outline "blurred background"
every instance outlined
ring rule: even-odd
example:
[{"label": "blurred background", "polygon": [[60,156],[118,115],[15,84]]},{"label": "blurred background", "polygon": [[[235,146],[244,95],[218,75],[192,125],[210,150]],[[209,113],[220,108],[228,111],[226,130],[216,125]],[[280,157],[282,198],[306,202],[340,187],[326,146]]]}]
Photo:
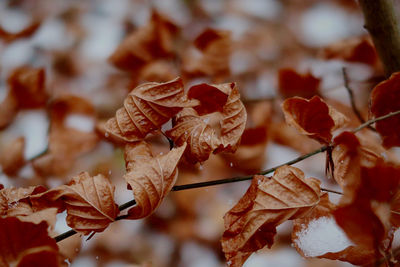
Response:
[{"label": "blurred background", "polygon": [[[18,137],[24,137],[23,153],[26,162],[17,171],[0,173],[0,183],[6,186],[25,186],[41,184],[51,187],[66,183],[74,175],[85,170],[93,174],[102,173],[110,178],[116,187],[116,202],[121,204],[133,198],[122,177],[125,171],[122,149],[103,139],[96,131],[96,123],[113,116],[131,89],[145,81],[166,81],[182,75],[187,86],[202,82],[237,82],[249,115],[248,127],[256,129],[262,133],[258,140],[249,140],[244,137],[238,152],[233,155],[214,155],[202,165],[181,166],[177,185],[249,174],[278,165],[319,147],[318,143],[298,135],[295,131],[285,126],[280,107],[283,98],[298,94],[289,89],[298,86],[315,94],[323,96],[332,105],[352,118],[351,127],[359,124],[351,110],[348,95],[344,86],[343,67],[356,97],[356,104],[366,119],[369,91],[382,77],[382,70],[363,24],[363,17],[355,0],[229,0],[153,0],[91,0],[2,0],[0,4],[0,111],[4,117],[11,86],[9,77],[19,67],[43,68],[45,73],[44,88],[49,100],[57,99],[69,107],[62,123],[64,128],[73,129],[86,136],[76,141],[72,135],[61,138],[51,130],[55,124],[53,110],[47,106],[18,109],[0,133],[0,151],[7,154],[7,146]],[[210,267],[226,265],[219,241],[223,232],[223,215],[237,202],[247,189],[249,182],[237,183],[171,193],[154,215],[144,220],[114,222],[108,229],[89,240],[75,236],[59,243],[66,256],[65,265],[77,267],[104,266],[110,267],[135,266],[171,266]],[[279,226],[273,247],[253,254],[243,266],[350,266],[350,264],[320,259],[305,260],[291,244],[291,221]],[[140,30],[142,35],[151,35],[149,28],[167,35],[164,55],[151,55],[132,65],[121,63],[114,51],[130,50],[119,46],[124,39],[135,34],[131,39],[134,48],[141,52]],[[321,179],[324,187],[340,190],[325,174],[325,157],[321,154],[296,164],[307,175]],[[208,28],[216,29],[220,41],[202,47],[200,35]],[[324,238],[324,230],[310,240],[319,247],[330,248],[336,240]],[[155,153],[168,151],[168,144],[162,137],[150,137]],[[73,107],[77,100],[61,99],[65,95],[78,96],[90,108],[90,112],[83,112]],[[59,233],[69,230],[64,214],[59,214],[55,231]],[[331,201],[337,201],[338,197],[332,194]],[[156,13],[163,19],[153,19]],[[48,156],[54,169],[48,166]]]}]

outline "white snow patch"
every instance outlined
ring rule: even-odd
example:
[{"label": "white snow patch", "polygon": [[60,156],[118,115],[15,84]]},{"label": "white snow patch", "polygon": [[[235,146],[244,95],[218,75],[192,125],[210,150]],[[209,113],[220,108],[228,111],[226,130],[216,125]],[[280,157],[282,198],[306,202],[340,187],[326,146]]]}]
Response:
[{"label": "white snow patch", "polygon": [[45,150],[47,146],[48,132],[49,123],[46,114],[43,110],[30,110],[28,111],[21,111],[16,118],[13,123],[8,129],[8,133],[10,137],[23,136],[25,137],[25,143],[24,158],[29,159]]},{"label": "white snow patch", "polygon": [[336,223],[333,217],[321,217],[317,219],[312,221],[308,225],[308,227],[304,227],[297,236],[297,239],[294,241],[298,247],[302,250],[305,256],[310,257],[314,257],[322,255],[329,252],[338,252],[354,244],[348,238],[343,231]]},{"label": "white snow patch", "polygon": [[249,0],[245,1],[235,0],[234,2],[233,0],[233,5],[240,10],[244,11],[247,14],[256,17],[264,19],[273,19],[277,18],[280,13],[281,13],[282,7],[281,3],[279,1],[271,0]]},{"label": "white snow patch", "polygon": [[351,16],[342,9],[334,5],[324,3],[314,6],[305,12],[300,22],[301,31],[299,33],[298,37],[306,44],[310,46],[315,46],[315,47],[327,45],[333,42],[359,34],[359,29],[355,28],[360,26],[358,17]]},{"label": "white snow patch", "polygon": [[262,251],[252,254],[249,258],[244,264],[243,267],[257,267],[274,266],[285,267],[300,266],[304,266],[302,257],[293,249],[289,248],[282,248],[282,249],[271,251]]},{"label": "white snow patch", "polygon": [[79,114],[70,114],[66,119],[64,123],[66,127],[71,128],[72,128],[85,132],[92,132],[94,128],[95,123],[93,118],[91,117]]}]

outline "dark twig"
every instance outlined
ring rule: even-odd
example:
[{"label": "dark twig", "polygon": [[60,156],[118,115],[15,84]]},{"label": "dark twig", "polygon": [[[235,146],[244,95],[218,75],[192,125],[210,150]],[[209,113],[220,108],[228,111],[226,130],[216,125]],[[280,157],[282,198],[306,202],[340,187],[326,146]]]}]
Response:
[{"label": "dark twig", "polygon": [[353,90],[350,88],[348,75],[345,67],[342,68],[342,72],[344,83],[344,85],[349,95],[350,100],[353,111],[361,123],[365,123],[365,121],[360,112],[357,108],[356,105]]}]

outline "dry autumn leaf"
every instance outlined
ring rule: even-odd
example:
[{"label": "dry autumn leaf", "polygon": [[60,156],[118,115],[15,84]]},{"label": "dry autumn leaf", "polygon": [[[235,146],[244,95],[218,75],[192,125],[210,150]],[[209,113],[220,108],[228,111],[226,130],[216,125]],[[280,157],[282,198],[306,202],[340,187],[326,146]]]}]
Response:
[{"label": "dry autumn leaf", "polygon": [[186,144],[173,149],[166,154],[153,157],[150,150],[150,146],[144,141],[135,143],[127,144],[125,148],[125,159],[127,166],[127,172],[124,177],[133,192],[136,203],[136,205],[128,211],[128,219],[139,219],[149,216],[158,207],[174,185],[178,176],[177,165],[186,147]]},{"label": "dry autumn leaf", "polygon": [[[177,114],[174,127],[165,133],[179,146],[187,141],[188,147],[185,153],[187,159],[193,163],[206,161],[212,152],[217,153],[222,151],[231,152],[235,152],[240,142],[241,137],[245,128],[247,117],[246,109],[240,99],[240,95],[235,83],[228,83],[217,85],[207,85],[201,84],[190,88],[188,95],[199,100],[201,103],[192,109],[186,108]],[[196,108],[201,112],[214,112],[201,116],[196,112]],[[220,129],[211,122],[219,120]],[[217,103],[215,97],[223,101],[222,103]],[[228,95],[226,99],[222,95]],[[204,94],[204,89],[208,94]]]},{"label": "dry autumn leaf", "polygon": [[28,66],[24,66],[15,69],[8,78],[7,81],[10,89],[10,93],[17,99],[19,109],[25,109],[42,107],[46,104],[48,96],[46,91],[45,82],[45,72],[44,68],[35,68]]},{"label": "dry autumn leaf", "polygon": [[[400,73],[398,72],[391,75],[389,79],[384,81],[380,83],[375,87],[371,93],[370,100],[370,113],[374,119],[375,118],[400,110],[400,102],[397,100],[400,99]],[[388,148],[395,146],[400,146],[400,116],[397,115],[381,121],[375,122],[375,127],[378,132],[381,136],[383,140],[383,145]]]},{"label": "dry autumn leaf", "polygon": [[128,95],[124,101],[124,106],[117,111],[115,117],[108,120],[104,127],[106,132],[105,135],[110,137],[119,141],[132,142],[143,139],[147,134],[159,128],[168,121],[183,108],[195,105],[197,101],[189,101],[185,95],[182,81],[179,77],[173,80],[165,83],[146,83],[137,87]]},{"label": "dry autumn leaf", "polygon": [[65,209],[67,210],[67,224],[76,231],[87,235],[92,232],[101,232],[105,230],[110,223],[114,221],[119,212],[118,207],[114,201],[114,187],[104,175],[90,176],[87,172],[83,172],[74,177],[68,185],[64,185],[30,197],[33,205],[36,210],[41,210],[50,207],[57,207],[60,212]]},{"label": "dry autumn leaf", "polygon": [[241,266],[251,254],[267,245],[269,248],[272,246],[277,226],[287,220],[299,218],[303,216],[319,203],[319,197],[320,193],[319,180],[312,178],[304,179],[304,173],[300,170],[294,167],[288,166],[283,166],[275,171],[274,175],[270,178],[258,175],[253,178],[251,186],[245,194],[235,206],[224,216],[225,226],[225,231],[221,240],[223,250],[229,266]]},{"label": "dry autumn leaf", "polygon": [[240,145],[235,153],[225,153],[221,154],[226,161],[234,168],[243,172],[250,174],[258,173],[261,171],[265,161],[265,151],[268,139],[267,138],[267,130],[265,126],[259,126],[261,127],[251,128],[245,129],[242,135],[241,141]]},{"label": "dry autumn leaf", "polygon": [[391,215],[391,206],[394,200],[400,184],[400,168],[395,165],[379,161],[372,167],[367,167],[361,166],[360,171],[360,178],[361,182],[355,190],[354,197],[350,203],[347,201],[338,207],[333,213],[338,224],[346,233],[349,238],[356,244],[373,250],[377,255],[381,255],[383,251],[387,249],[388,243],[383,241],[390,238],[389,232]]},{"label": "dry autumn leaf", "polygon": [[305,74],[301,74],[297,72],[294,69],[286,68],[284,69],[280,69],[278,73],[278,86],[280,94],[285,98],[297,96],[302,97],[309,99],[315,95],[319,95],[319,87],[321,80],[315,77],[309,72]]},{"label": "dry autumn leaf", "polygon": [[287,123],[297,129],[299,132],[312,138],[323,144],[328,144],[332,138],[332,131],[345,125],[348,120],[344,115],[328,105],[318,96],[315,96],[309,100],[299,97],[295,97],[287,99],[282,103],[282,107],[285,117]]},{"label": "dry autumn leaf", "polygon": [[194,45],[197,49],[189,50],[184,54],[183,61],[183,71],[191,76],[211,76],[217,79],[224,77],[230,74],[230,66],[229,66],[232,47],[232,41],[229,31],[210,29],[210,28],[203,31],[194,41]]},{"label": "dry autumn leaf", "polygon": [[194,107],[198,114],[201,115],[207,114],[218,111],[222,112],[223,107],[226,103],[229,95],[231,91],[231,84],[228,83],[216,85],[209,85],[205,83],[192,86],[188,91],[188,99],[196,99],[200,101],[199,105]]},{"label": "dry autumn leaf", "polygon": [[178,28],[171,22],[153,10],[150,22],[146,25],[138,29],[124,39],[114,52],[109,58],[109,62],[120,69],[128,71],[136,71],[152,61],[161,58],[169,56],[172,52],[173,46],[173,38]]},{"label": "dry autumn leaf", "polygon": [[7,80],[9,88],[8,93],[0,105],[0,129],[4,128],[10,124],[16,115],[19,109],[26,109],[43,107],[46,103],[48,96],[45,87],[45,72],[43,68],[35,68],[27,66],[23,66],[13,70]]},{"label": "dry autumn leaf", "polygon": [[329,59],[342,59],[346,61],[353,62],[358,62],[367,64],[373,66],[378,62],[378,57],[374,46],[372,42],[369,38],[365,37],[356,37],[349,39],[340,41],[329,46],[324,49],[322,54],[324,58]]},{"label": "dry autumn leaf", "polygon": [[94,130],[85,131],[74,128],[67,124],[69,116],[76,116],[84,118],[85,120],[89,119],[95,122],[95,111],[93,105],[87,100],[78,96],[66,94],[53,99],[49,106],[50,120],[51,120],[50,127],[48,151],[43,155],[35,159],[32,164],[36,172],[42,176],[57,175],[63,175],[68,172],[77,157],[92,150],[97,144],[99,139]]},{"label": "dry autumn leaf", "polygon": [[19,137],[7,145],[2,149],[2,153],[0,155],[0,164],[3,172],[8,175],[11,176],[15,175],[24,164],[25,162],[24,153],[25,145],[25,141],[24,137]]},{"label": "dry autumn leaf", "polygon": [[24,222],[15,217],[10,217],[6,218],[0,218],[0,265],[5,267],[12,266],[16,266],[20,267],[25,266],[47,266],[51,267],[55,266],[59,266],[58,252],[58,248],[55,240],[49,236],[47,230],[48,226],[46,222],[42,222],[38,224],[30,222]]},{"label": "dry autumn leaf", "polygon": [[346,131],[334,138],[334,147],[332,151],[332,157],[334,164],[334,178],[341,187],[345,196],[351,200],[353,195],[360,183],[360,176],[361,166],[374,166],[379,160],[383,160],[382,155],[385,153],[383,148],[379,149],[379,146],[374,146],[373,143],[366,143],[364,139],[362,146],[359,139],[352,133]]},{"label": "dry autumn leaf", "polygon": [[4,188],[0,190],[0,216],[4,217],[17,216],[23,216],[30,215],[34,212],[31,204],[29,199],[30,195],[33,195],[44,192],[46,189],[42,186],[31,186],[26,188],[16,188],[12,187],[8,188]]},{"label": "dry autumn leaf", "polygon": [[208,122],[210,118],[206,117],[204,118],[200,117],[194,109],[188,108],[184,108],[176,117],[176,125],[170,130],[166,132],[167,136],[173,140],[176,145],[181,146],[187,143],[188,145],[185,152],[186,159],[191,163],[202,162],[208,159],[211,153],[220,146],[221,142],[212,126],[210,126]]},{"label": "dry autumn leaf", "polygon": [[[336,208],[336,206],[330,202],[327,194],[322,195],[319,203],[312,211],[302,218],[295,219],[293,223],[292,242],[297,250],[302,256],[307,257],[328,258],[326,259],[345,261],[357,265],[364,265],[373,263],[375,259],[374,251],[365,247],[359,246],[354,246],[344,233],[335,222],[333,212]],[[318,235],[318,233],[325,233],[322,235]]]}]

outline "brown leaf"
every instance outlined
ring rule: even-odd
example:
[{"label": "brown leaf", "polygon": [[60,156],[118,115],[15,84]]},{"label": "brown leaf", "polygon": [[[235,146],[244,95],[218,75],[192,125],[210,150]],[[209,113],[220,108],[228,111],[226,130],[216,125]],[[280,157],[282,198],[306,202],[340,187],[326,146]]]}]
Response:
[{"label": "brown leaf", "polygon": [[243,133],[240,145],[235,153],[222,153],[223,158],[228,162],[230,166],[245,173],[252,174],[260,172],[265,163],[265,151],[267,143],[267,131],[266,127],[260,126],[261,127],[251,128],[245,129]]},{"label": "brown leaf", "polygon": [[161,58],[169,56],[172,52],[173,46],[173,36],[178,28],[175,25],[165,18],[156,12],[153,11],[150,22],[146,25],[138,29],[126,37],[109,58],[109,62],[120,69],[128,71],[136,71],[152,61]]},{"label": "brown leaf", "polygon": [[35,159],[32,164],[36,172],[42,176],[55,175],[62,175],[69,171],[74,162],[77,157],[92,150],[97,144],[99,140],[97,134],[93,131],[84,131],[69,127],[66,123],[66,119],[71,115],[80,115],[95,120],[95,113],[93,105],[87,100],[78,96],[66,94],[59,96],[52,101],[49,106],[51,123],[50,124],[49,143],[47,153],[40,157]]},{"label": "brown leaf", "polygon": [[67,209],[67,223],[71,228],[86,235],[90,234],[92,231],[97,232],[101,232],[105,230],[110,223],[114,221],[119,212],[118,207],[114,201],[114,187],[107,178],[102,175],[90,176],[87,172],[83,172],[73,178],[69,185],[64,185],[47,191],[43,193],[31,196],[31,200],[35,209],[40,210],[49,207],[57,207],[60,211]]},{"label": "brown leaf", "polygon": [[[229,95],[220,112],[208,114],[200,117],[194,109],[183,109],[176,117],[176,123],[174,127],[165,133],[175,142],[180,145],[187,141],[188,147],[185,153],[186,157],[191,163],[202,162],[208,159],[211,152],[218,153],[223,151],[230,152],[235,152],[238,146],[246,124],[247,114],[244,106],[240,99],[240,96],[235,83],[207,86],[201,85],[192,89],[191,96],[205,102],[197,106],[201,112],[217,110],[221,104],[214,102],[205,95],[197,90],[205,89],[211,91],[211,95],[215,96],[223,93]],[[220,128],[209,121],[219,120]]]},{"label": "brown leaf", "polygon": [[360,175],[361,182],[354,195],[353,199],[350,203],[346,202],[337,209],[334,213],[335,218],[337,222],[355,244],[374,250],[377,255],[381,255],[381,251],[387,249],[387,243],[382,241],[388,238],[388,233],[390,226],[391,213],[390,211],[392,202],[395,200],[395,195],[398,190],[400,182],[400,169],[398,166],[378,161],[374,167],[365,167],[361,166]]},{"label": "brown leaf", "polygon": [[194,98],[200,101],[200,105],[194,107],[198,114],[202,115],[218,111],[222,112],[223,108],[227,101],[229,95],[231,91],[231,84],[227,83],[218,85],[209,85],[205,83],[195,85],[190,88],[188,92],[188,98],[190,99]]},{"label": "brown leaf", "polygon": [[8,144],[4,147],[0,156],[0,164],[4,173],[10,176],[12,176],[16,174],[19,170],[25,163],[24,153],[25,145],[25,141],[24,137],[19,137]]},{"label": "brown leaf", "polygon": [[290,147],[299,152],[303,154],[306,154],[319,148],[320,144],[316,141],[307,137],[307,136],[301,134],[294,128],[289,125],[283,121],[277,122],[272,121],[271,126],[268,132],[270,135],[272,140],[277,143],[286,146]]},{"label": "brown leaf", "polygon": [[48,97],[45,88],[45,72],[43,68],[34,68],[27,66],[15,68],[8,78],[7,81],[9,88],[8,94],[0,105],[0,129],[4,128],[10,124],[16,115],[19,109],[26,109],[42,107],[45,105]]},{"label": "brown leaf", "polygon": [[125,158],[127,165],[127,173],[123,176],[132,190],[137,204],[128,211],[129,219],[139,219],[149,216],[158,207],[174,185],[178,176],[177,165],[186,147],[186,144],[173,149],[166,154],[153,157],[150,150],[150,146],[144,141],[135,143],[127,144],[125,148]]},{"label": "brown leaf", "polygon": [[8,78],[7,82],[10,89],[10,93],[16,98],[18,103],[18,107],[22,109],[26,109],[42,107],[46,104],[48,96],[47,95],[45,85],[45,72],[44,68],[35,68],[27,66],[23,66],[18,68],[14,70]]},{"label": "brown leaf", "polygon": [[240,142],[241,136],[245,128],[247,117],[246,109],[240,99],[240,95],[236,83],[231,83],[231,91],[229,95],[228,99],[226,103],[223,107],[221,125],[221,133],[222,151],[235,152]]},{"label": "brown leaf", "polygon": [[[384,81],[380,83],[375,87],[371,93],[370,100],[371,101],[370,110],[371,115],[375,118],[388,114],[388,113],[400,110],[400,102],[396,100],[400,99],[400,73],[398,72],[391,75],[389,79]],[[383,140],[383,145],[388,148],[395,146],[400,146],[400,116],[396,115],[387,119],[379,121],[375,123],[375,127],[381,136]]]},{"label": "brown leaf", "polygon": [[20,39],[29,37],[33,35],[41,25],[41,21],[39,20],[34,20],[25,28],[18,32],[14,33],[9,32],[4,29],[0,26],[0,39],[7,43],[9,43],[17,40]]},{"label": "brown leaf", "polygon": [[211,118],[207,117],[200,117],[194,109],[188,108],[184,108],[176,117],[176,125],[170,130],[166,132],[167,136],[173,140],[176,145],[181,146],[187,143],[185,154],[186,159],[191,163],[202,162],[208,159],[210,154],[217,148],[220,146],[221,142],[215,130],[208,122]]},{"label": "brown leaf", "polygon": [[124,106],[117,111],[115,117],[108,120],[105,127],[107,135],[120,141],[131,142],[137,141],[142,139],[149,133],[159,128],[184,107],[193,106],[194,102],[188,101],[184,93],[183,84],[181,78],[177,78],[173,80],[165,83],[146,83],[137,87],[128,95],[124,101]]},{"label": "brown leaf", "polygon": [[217,30],[208,28],[195,39],[194,44],[198,50],[190,50],[184,54],[183,61],[183,71],[192,76],[211,76],[217,79],[224,77],[230,74],[230,66],[229,66],[232,47],[232,41],[229,31]]},{"label": "brown leaf", "polygon": [[326,104],[320,97],[315,96],[309,100],[299,97],[295,97],[287,99],[282,103],[282,107],[285,117],[287,123],[297,129],[301,133],[306,135],[314,139],[323,144],[328,144],[332,138],[332,131],[345,125],[348,120],[345,116]]},{"label": "brown leaf", "polygon": [[374,66],[378,60],[377,54],[372,42],[369,38],[363,37],[357,37],[349,39],[340,41],[329,46],[324,49],[323,53],[323,57],[327,59],[342,59],[346,61],[353,62],[359,62]]},{"label": "brown leaf", "polygon": [[[380,160],[384,160],[380,154],[385,153],[383,149],[379,150],[379,147],[375,146],[370,142],[363,141],[363,145],[361,145],[360,140],[353,133],[345,131],[339,135],[334,140],[334,147],[332,152],[332,156],[334,164],[334,178],[341,187],[346,198],[353,199],[353,195],[360,184],[360,178],[361,166],[373,166]],[[341,201],[344,201],[343,197]]]},{"label": "brown leaf", "polygon": [[0,130],[3,129],[9,125],[13,120],[18,112],[18,103],[17,101],[13,95],[9,93],[1,103],[0,106]]},{"label": "brown leaf", "polygon": [[23,215],[21,216],[29,215],[33,213],[32,207],[29,199],[30,195],[38,194],[47,190],[42,186],[31,186],[27,188],[13,188],[15,187],[8,188],[4,188],[0,190],[0,216],[10,217],[11,216],[18,216]]},{"label": "brown leaf", "polygon": [[225,231],[221,240],[223,250],[230,266],[241,266],[252,253],[262,248],[266,245],[270,248],[272,245],[277,226],[285,221],[302,217],[319,203],[319,180],[312,178],[304,179],[304,173],[300,170],[294,167],[288,166],[284,166],[276,170],[272,178],[258,175],[253,178],[251,186],[245,194],[235,206],[224,216],[225,226]]},{"label": "brown leaf", "polygon": [[309,72],[305,74],[301,74],[297,72],[294,69],[286,68],[284,69],[280,69],[278,73],[278,86],[280,94],[285,98],[297,96],[309,99],[315,95],[319,95],[319,87],[321,80],[315,77]]},{"label": "brown leaf", "polygon": [[3,266],[59,266],[58,259],[58,248],[54,239],[49,236],[47,230],[48,226],[46,222],[43,222],[36,224],[29,222],[23,222],[15,217],[10,217],[8,218],[0,218],[0,265]]},{"label": "brown leaf", "polygon": [[158,60],[148,64],[143,67],[140,73],[140,78],[145,81],[158,82],[162,83],[163,82],[167,82],[174,79],[174,78],[178,76],[178,71],[177,71],[175,66],[170,62],[165,60]]},{"label": "brown leaf", "polygon": [[[350,240],[343,240],[343,238],[348,238],[343,236],[339,240],[335,239],[335,241],[329,240],[326,241],[328,244],[332,242],[339,242],[344,246],[342,250],[333,252],[322,252],[320,246],[316,251],[313,247],[322,245],[322,248],[326,247],[326,244],[319,244],[320,240],[314,240],[315,244],[309,244],[311,241],[304,240],[305,236],[303,235],[316,235],[317,227],[323,227],[327,224],[332,228],[335,219],[333,216],[333,212],[336,208],[336,206],[330,202],[327,193],[321,196],[319,204],[309,213],[305,216],[294,220],[292,235],[292,242],[297,250],[302,256],[307,257],[327,258],[328,259],[346,261],[358,265],[364,265],[373,263],[375,259],[374,251],[365,247],[351,245]],[[338,231],[335,229],[328,229],[328,228],[323,231]],[[326,236],[320,236],[321,239],[330,238]],[[345,246],[347,241],[349,245]],[[335,247],[336,251],[339,248]]]}]

